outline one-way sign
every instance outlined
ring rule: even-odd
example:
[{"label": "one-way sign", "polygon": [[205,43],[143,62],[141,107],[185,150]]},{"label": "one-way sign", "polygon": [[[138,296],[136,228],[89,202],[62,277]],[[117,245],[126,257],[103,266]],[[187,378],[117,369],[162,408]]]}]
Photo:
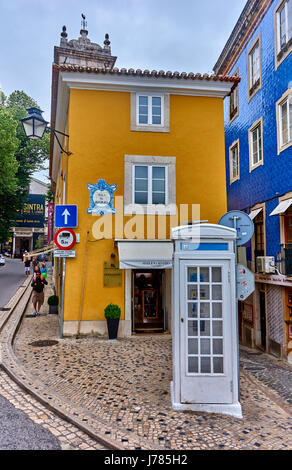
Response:
[{"label": "one-way sign", "polygon": [[58,228],[76,228],[77,226],[77,205],[56,205],[55,208],[55,227]]}]

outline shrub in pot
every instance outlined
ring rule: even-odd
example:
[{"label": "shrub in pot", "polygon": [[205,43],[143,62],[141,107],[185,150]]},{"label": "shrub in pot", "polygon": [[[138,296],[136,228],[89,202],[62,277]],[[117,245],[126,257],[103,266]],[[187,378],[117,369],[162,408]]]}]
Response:
[{"label": "shrub in pot", "polygon": [[58,314],[58,307],[59,299],[57,295],[53,295],[48,298],[49,312],[49,314]]},{"label": "shrub in pot", "polygon": [[104,314],[107,321],[108,333],[109,339],[111,340],[115,340],[117,339],[119,323],[120,318],[121,314],[121,310],[119,306],[112,304],[108,304],[104,310]]}]

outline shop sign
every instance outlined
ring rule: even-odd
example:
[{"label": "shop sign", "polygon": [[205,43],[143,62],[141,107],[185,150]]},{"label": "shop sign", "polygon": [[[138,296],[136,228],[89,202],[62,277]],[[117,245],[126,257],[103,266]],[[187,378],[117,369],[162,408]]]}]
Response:
[{"label": "shop sign", "polygon": [[27,197],[23,207],[18,213],[14,221],[15,227],[44,227],[45,215],[45,195],[39,195],[29,194]]},{"label": "shop sign", "polygon": [[110,264],[111,263],[104,262],[104,286],[107,287],[114,287],[121,286],[122,284],[122,273],[121,269],[117,268],[117,267]]},{"label": "shop sign", "polygon": [[277,285],[285,287],[292,287],[292,279],[291,281],[287,279],[285,275],[271,275],[259,274],[255,274],[255,282],[260,283],[264,283]]},{"label": "shop sign", "polygon": [[54,202],[49,202],[48,205],[48,244],[49,244],[53,241],[54,235]]},{"label": "shop sign", "polygon": [[97,184],[87,184],[87,188],[90,192],[90,200],[89,207],[86,212],[89,214],[95,215],[116,214],[116,209],[114,209],[114,193],[117,188],[116,184],[109,185],[102,179],[100,179]]},{"label": "shop sign", "polygon": [[172,261],[168,260],[124,260],[123,258],[122,262],[120,259],[120,267],[123,269],[128,269],[126,268],[133,269],[145,268],[152,269],[170,269],[174,266],[173,265]]}]

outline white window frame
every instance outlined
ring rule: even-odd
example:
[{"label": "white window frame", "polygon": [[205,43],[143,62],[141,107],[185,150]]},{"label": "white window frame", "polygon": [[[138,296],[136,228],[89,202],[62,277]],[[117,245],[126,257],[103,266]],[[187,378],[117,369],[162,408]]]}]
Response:
[{"label": "white window frame", "polygon": [[[237,85],[231,93],[229,99],[229,125],[239,114],[239,84],[237,84]],[[234,103],[236,102],[236,106],[233,108],[237,110],[233,116],[231,116],[231,103],[233,99]],[[238,69],[231,75],[235,76],[239,76],[239,69]]]},{"label": "white window frame", "polygon": [[167,165],[165,165],[155,164],[157,165],[141,164],[138,163],[133,165],[132,170],[132,201],[134,205],[139,204],[135,202],[135,168],[138,167],[146,167],[148,170],[148,200],[147,205],[156,205],[152,203],[153,194],[153,180],[152,171],[154,167],[163,168],[165,169],[165,203],[162,205],[167,205],[168,203],[168,169]]},{"label": "white window frame", "polygon": [[[144,214],[155,215],[176,215],[177,211],[176,202],[176,157],[149,156],[141,155],[124,155],[124,162],[125,166],[124,173],[124,215],[131,215],[141,213],[141,208]],[[165,188],[165,204],[135,204],[135,166],[160,167],[166,167],[165,178],[166,185]],[[148,176],[148,198],[150,190],[152,199],[152,177],[150,182]]]},{"label": "white window frame", "polygon": [[[255,40],[249,50],[247,56],[248,81],[248,101],[250,101],[257,92],[261,89],[262,85],[262,79],[261,74],[262,76],[261,67],[261,35],[259,35]],[[253,69],[252,64],[252,55],[257,47],[258,47],[259,53],[259,76],[256,81],[253,79],[252,70]],[[251,94],[251,91],[255,84],[259,79],[259,83],[257,87],[255,87]]]},{"label": "white window frame", "polygon": [[[164,96],[160,94],[141,93],[137,93],[136,98],[136,125],[139,126],[148,126],[163,127],[164,125]],[[145,123],[139,123],[139,98],[141,97],[147,97],[148,99],[148,120],[147,124]],[[152,122],[152,118],[153,98],[160,98],[161,100],[161,123],[159,124],[155,124]]]},{"label": "white window frame", "polygon": [[[259,120],[255,121],[251,127],[250,127],[248,132],[249,144],[249,148],[250,172],[257,168],[258,167],[264,164],[263,145],[263,121],[262,116]],[[259,156],[260,153],[260,149],[261,151],[261,160],[259,160],[255,163],[254,164],[253,153],[253,133],[260,127],[261,144],[259,147],[259,139],[257,139],[258,141],[257,152]]]},{"label": "white window frame", "polygon": [[[237,141],[233,142],[233,143],[229,148],[229,160],[230,164],[229,169],[230,167],[230,185],[236,181],[240,179],[240,165],[239,146],[239,138]],[[235,176],[233,176],[233,151],[236,147],[237,149],[238,154],[237,156],[238,162],[237,171],[237,175]]]},{"label": "white window frame", "polygon": [[[292,145],[292,131],[290,132],[290,124],[289,102],[292,107],[292,88],[289,88],[276,103],[276,108],[277,130],[278,151],[278,155]],[[287,125],[288,139],[287,143],[283,143],[282,128],[282,108],[285,103],[287,103]]]},{"label": "white window frame", "polygon": [[[280,29],[280,14],[283,8],[285,8],[285,14],[286,36],[287,39],[289,25],[288,22],[288,0],[280,0],[277,5],[274,12],[274,20],[275,42],[275,67],[276,71],[279,66],[292,51],[292,41],[289,46],[285,47],[281,47]],[[292,39],[292,35],[291,38],[286,40],[286,44]],[[278,56],[281,52],[281,57]],[[292,22],[292,17],[291,20]]]},{"label": "white window frame", "polygon": [[[148,132],[162,132],[169,133],[170,129],[170,97],[168,93],[155,93],[147,91],[148,92],[137,92],[131,92],[131,110],[130,127],[131,131]],[[139,96],[148,96],[148,123],[139,123]],[[152,124],[152,97],[157,97],[161,98],[161,124]]]}]

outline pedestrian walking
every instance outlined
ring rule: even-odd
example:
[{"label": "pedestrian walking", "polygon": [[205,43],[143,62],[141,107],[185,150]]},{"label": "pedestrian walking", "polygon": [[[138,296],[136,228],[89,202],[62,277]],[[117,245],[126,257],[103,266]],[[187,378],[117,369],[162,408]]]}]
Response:
[{"label": "pedestrian walking", "polygon": [[47,277],[47,270],[45,262],[42,262],[40,268],[41,274],[44,278],[45,280]]},{"label": "pedestrian walking", "polygon": [[34,308],[33,316],[41,315],[40,314],[40,309],[44,302],[44,287],[48,284],[46,280],[41,274],[40,268],[37,266],[35,269],[35,271],[31,285],[33,287],[32,300],[32,301]]},{"label": "pedestrian walking", "polygon": [[24,267],[26,276],[29,276],[30,274],[30,269],[31,261],[29,257],[24,257]]},{"label": "pedestrian walking", "polygon": [[34,273],[35,272],[35,268],[38,267],[39,267],[39,262],[37,261],[37,257],[33,257],[32,265],[33,269]]}]

